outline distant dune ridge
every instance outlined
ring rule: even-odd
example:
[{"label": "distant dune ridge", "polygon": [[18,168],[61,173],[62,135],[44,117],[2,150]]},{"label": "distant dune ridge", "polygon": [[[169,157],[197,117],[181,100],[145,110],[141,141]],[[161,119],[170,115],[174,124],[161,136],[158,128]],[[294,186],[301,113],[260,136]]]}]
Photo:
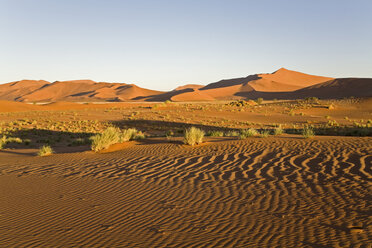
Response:
[{"label": "distant dune ridge", "polygon": [[44,102],[67,101],[71,102],[86,101],[112,101],[116,102],[127,101],[163,101],[167,100],[178,101],[202,101],[225,100],[242,99],[263,97],[265,99],[294,99],[308,97],[330,98],[357,97],[367,97],[372,96],[372,78],[334,78],[310,75],[282,68],[270,74],[256,74],[245,77],[232,79],[226,79],[205,85],[195,84],[188,84],[177,88],[169,92],[165,92],[141,88],[133,84],[97,82],[90,80],[56,81],[52,83],[41,80],[23,80],[0,85],[0,100],[6,100],[24,102]]}]

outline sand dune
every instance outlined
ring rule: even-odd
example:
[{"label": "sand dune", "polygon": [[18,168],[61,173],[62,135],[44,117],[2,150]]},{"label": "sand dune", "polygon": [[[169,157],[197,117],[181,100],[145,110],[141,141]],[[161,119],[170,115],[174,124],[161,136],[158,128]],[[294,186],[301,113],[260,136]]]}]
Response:
[{"label": "sand dune", "polygon": [[204,85],[194,84],[189,84],[181,86],[180,86],[173,90],[176,91],[188,89],[199,89],[204,87]]},{"label": "sand dune", "polygon": [[26,80],[0,85],[0,99],[7,100],[30,102],[68,101],[72,102],[77,101],[164,101],[168,100],[177,101],[204,101],[241,99],[262,97],[266,99],[292,99],[315,96],[329,99],[352,96],[357,97],[372,96],[370,79],[357,78],[345,79],[335,79],[328,77],[315,76],[282,68],[270,74],[256,74],[241,78],[227,79],[206,85],[190,84],[178,87],[172,91],[166,92],[145,89],[132,84],[95,82],[91,80],[58,81],[53,83],[49,83],[45,81],[38,81]]},{"label": "sand dune", "polygon": [[293,95],[299,98],[308,96],[312,96],[325,99],[332,97],[333,98],[339,98],[355,96],[362,97],[370,97],[372,93],[372,79],[366,78],[367,79],[361,78],[340,78],[332,80],[304,88],[293,93]]},{"label": "sand dune", "polygon": [[97,82],[89,80],[76,80],[74,81],[59,81],[46,85],[39,89],[19,97],[15,100],[30,102],[39,101],[43,102],[56,101],[124,101],[131,100],[136,97],[153,95],[162,93],[163,92],[144,89],[132,84],[125,84]]},{"label": "sand dune", "polygon": [[155,139],[148,143],[138,143],[116,152],[103,154],[86,153],[58,154],[44,158],[0,152],[0,201],[1,207],[0,246],[5,247],[214,247],[367,247],[372,233],[369,215],[371,200],[369,194],[371,175],[370,166],[372,161],[371,138],[333,137],[318,137],[310,141],[288,136],[263,139],[232,140],[214,139],[205,145],[193,148],[175,143],[169,143]]},{"label": "sand dune", "polygon": [[[290,92],[312,85],[330,80],[333,78],[316,76],[306,74],[282,68],[270,74],[259,74],[253,75],[243,78],[227,79],[214,83],[209,84],[205,87],[199,88],[199,91],[189,92],[179,97],[177,96],[172,97],[172,100],[179,101],[192,101],[195,99],[209,101],[213,99],[221,100],[236,99],[243,99],[249,97],[254,98],[262,92],[265,94],[267,92],[283,93]],[[274,98],[278,98],[276,95]]]},{"label": "sand dune", "polygon": [[34,80],[20,80],[22,81],[18,81],[4,84],[0,84],[0,99],[3,100],[9,100],[13,101],[18,100],[23,96],[35,91],[49,84],[49,82],[41,80],[38,81]]},{"label": "sand dune", "polygon": [[[298,88],[302,88],[306,87],[331,80],[334,78],[326,77],[316,76],[303,73],[282,68],[270,74],[259,74],[258,76],[263,79],[280,83],[287,84],[285,85],[297,86]],[[282,89],[282,91],[290,91],[287,89]]]}]

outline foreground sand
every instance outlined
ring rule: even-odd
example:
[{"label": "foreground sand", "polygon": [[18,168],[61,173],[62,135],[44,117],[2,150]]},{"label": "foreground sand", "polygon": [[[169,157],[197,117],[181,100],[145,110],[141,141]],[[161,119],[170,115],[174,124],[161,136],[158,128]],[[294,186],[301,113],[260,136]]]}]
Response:
[{"label": "foreground sand", "polygon": [[36,157],[25,150],[0,150],[0,247],[368,247],[372,233],[371,202],[370,192],[371,188],[372,138],[340,137],[316,137],[309,141],[296,136],[286,136],[240,140],[229,138],[211,138],[208,143],[195,148],[184,146],[178,140],[168,141],[163,138],[152,138],[139,143],[130,143],[125,149],[102,154],[88,152],[57,154],[47,157]]}]

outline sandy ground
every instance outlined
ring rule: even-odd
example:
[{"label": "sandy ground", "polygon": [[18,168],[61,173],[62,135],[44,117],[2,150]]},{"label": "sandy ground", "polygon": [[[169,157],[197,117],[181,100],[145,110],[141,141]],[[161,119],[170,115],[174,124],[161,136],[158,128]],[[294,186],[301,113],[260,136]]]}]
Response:
[{"label": "sandy ground", "polygon": [[139,142],[132,142],[119,150],[101,154],[90,152],[61,153],[46,157],[37,157],[27,149],[7,149],[0,151],[0,247],[370,247],[372,234],[371,194],[372,137],[342,137],[318,136],[313,139],[305,139],[295,135],[284,135],[279,137],[238,139],[234,137],[209,138],[207,143],[197,147],[184,146],[177,137],[170,141],[163,138],[152,138]]}]

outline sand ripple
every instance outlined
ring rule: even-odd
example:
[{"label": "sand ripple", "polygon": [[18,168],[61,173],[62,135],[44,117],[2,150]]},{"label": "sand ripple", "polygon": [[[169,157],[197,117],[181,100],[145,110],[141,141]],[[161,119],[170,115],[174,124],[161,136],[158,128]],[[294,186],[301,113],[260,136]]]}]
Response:
[{"label": "sand ripple", "polygon": [[314,247],[368,247],[372,231],[371,205],[372,159],[372,138],[335,137],[323,137],[307,140],[291,137],[277,137],[275,138],[220,141],[193,148],[173,143],[139,144],[120,151],[104,154],[83,153],[73,154],[58,154],[45,158],[32,157],[0,159],[0,220],[0,247],[7,247]]}]

